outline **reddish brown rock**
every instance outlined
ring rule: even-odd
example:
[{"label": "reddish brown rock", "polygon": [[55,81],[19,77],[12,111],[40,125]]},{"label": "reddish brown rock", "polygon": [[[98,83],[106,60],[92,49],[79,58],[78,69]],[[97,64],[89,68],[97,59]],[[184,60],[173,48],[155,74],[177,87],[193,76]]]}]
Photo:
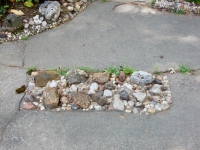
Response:
[{"label": "reddish brown rock", "polygon": [[126,76],[124,72],[125,71],[120,71],[118,78],[119,81],[124,82],[126,78]]},{"label": "reddish brown rock", "polygon": [[34,109],[37,107],[31,102],[27,102],[23,104],[22,108],[25,109],[29,110]]},{"label": "reddish brown rock", "polygon": [[48,82],[49,81],[56,80],[60,80],[60,75],[55,71],[40,71],[42,72],[38,72],[38,74],[34,77],[35,79],[35,83],[37,87],[45,87]]},{"label": "reddish brown rock", "polygon": [[46,109],[52,109],[58,107],[59,99],[58,90],[56,88],[52,88],[48,87],[44,90],[43,95],[43,103]]},{"label": "reddish brown rock", "polygon": [[72,99],[74,103],[84,109],[86,109],[90,106],[91,102],[91,101],[88,95],[82,92],[78,92],[80,93],[73,93],[72,95]]}]

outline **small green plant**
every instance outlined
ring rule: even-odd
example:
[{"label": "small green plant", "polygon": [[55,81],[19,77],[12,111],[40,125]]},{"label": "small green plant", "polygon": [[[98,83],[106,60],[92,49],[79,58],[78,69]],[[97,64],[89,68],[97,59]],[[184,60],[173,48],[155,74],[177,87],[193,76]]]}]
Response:
[{"label": "small green plant", "polygon": [[151,8],[153,8],[155,4],[156,0],[152,0],[151,3]]},{"label": "small green plant", "polygon": [[118,67],[114,66],[115,67],[109,66],[106,70],[109,74],[113,74],[117,76],[118,76],[120,72],[122,69]]},{"label": "small green plant", "polygon": [[161,74],[161,73],[156,65],[154,73],[158,75]]},{"label": "small green plant", "polygon": [[23,36],[22,35],[21,40],[27,40],[28,38],[28,36]]},{"label": "small green plant", "polygon": [[172,10],[172,14],[173,13],[178,15],[185,14],[185,11],[181,9],[177,11],[176,12],[173,8]]},{"label": "small green plant", "polygon": [[[24,4],[25,6],[30,8],[34,6],[34,3],[33,5],[32,0],[27,0]],[[34,2],[39,2],[39,0],[34,0]]]},{"label": "small green plant", "polygon": [[187,0],[185,1],[192,2],[193,2],[197,4],[200,4],[200,0]]},{"label": "small green plant", "polygon": [[0,18],[1,18],[6,14],[7,10],[9,7],[9,5],[3,5],[5,6],[0,6]]},{"label": "small green plant", "polygon": [[27,72],[25,72],[29,75],[31,75],[32,72],[36,70],[35,66],[31,66],[27,68]]},{"label": "small green plant", "polygon": [[66,76],[64,77],[68,76],[65,74],[71,69],[67,68],[64,68],[66,69],[62,69],[58,70],[58,74],[62,76]]},{"label": "small green plant", "polygon": [[128,66],[124,65],[123,68],[124,73],[127,74],[131,74],[137,70],[135,70],[131,69],[130,66]]},{"label": "small green plant", "polygon": [[102,0],[103,2],[107,2],[109,0]]},{"label": "small green plant", "polygon": [[184,66],[186,65],[180,64],[179,67],[180,72],[184,74],[187,72],[190,73],[192,72],[192,69],[188,67]]},{"label": "small green plant", "polygon": [[83,67],[78,67],[78,69],[85,71],[87,73],[95,72],[96,70],[96,69],[88,67],[89,66],[81,66]]}]

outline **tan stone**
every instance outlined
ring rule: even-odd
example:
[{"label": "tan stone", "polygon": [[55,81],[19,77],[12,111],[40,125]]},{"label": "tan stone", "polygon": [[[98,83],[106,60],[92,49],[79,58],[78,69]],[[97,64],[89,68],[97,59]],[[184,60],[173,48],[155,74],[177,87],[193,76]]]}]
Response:
[{"label": "tan stone", "polygon": [[110,78],[110,74],[105,72],[104,73],[98,72],[99,73],[94,73],[93,76],[93,81],[94,81],[100,84],[103,84],[109,81]]},{"label": "tan stone", "polygon": [[58,90],[56,88],[52,88],[48,87],[44,90],[43,95],[43,103],[46,109],[52,109],[58,107],[59,99]]},{"label": "tan stone", "polygon": [[73,93],[72,95],[72,99],[74,103],[84,109],[86,109],[90,106],[91,102],[91,101],[88,95],[82,92],[78,92],[80,93]]},{"label": "tan stone", "polygon": [[45,87],[48,81],[56,80],[60,80],[60,75],[55,71],[40,71],[42,72],[38,72],[38,73],[35,77],[35,83],[37,87]]},{"label": "tan stone", "polygon": [[148,113],[153,114],[156,112],[155,108],[149,108],[148,111]]}]

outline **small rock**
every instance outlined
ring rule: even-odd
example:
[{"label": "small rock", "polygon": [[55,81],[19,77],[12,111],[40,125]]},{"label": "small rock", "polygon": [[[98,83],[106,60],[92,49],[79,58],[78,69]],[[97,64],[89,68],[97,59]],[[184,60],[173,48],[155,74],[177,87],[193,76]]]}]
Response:
[{"label": "small rock", "polygon": [[56,83],[53,79],[49,84],[49,87],[52,88],[56,88],[57,86],[57,81]]},{"label": "small rock", "polygon": [[167,80],[168,79],[167,76],[163,76],[163,80]]},{"label": "small rock", "polygon": [[105,89],[107,90],[104,90],[103,96],[106,97],[111,97],[112,95],[112,91]]},{"label": "small rock", "polygon": [[42,21],[42,27],[46,27],[47,23],[46,21]]},{"label": "small rock", "polygon": [[124,109],[124,105],[122,101],[116,96],[114,96],[113,107],[114,109],[123,111]]},{"label": "small rock", "polygon": [[149,114],[154,114],[156,110],[154,109],[156,108],[149,108],[148,111]]},{"label": "small rock", "polygon": [[78,110],[80,108],[78,107],[77,106],[77,105],[73,103],[72,105],[71,103],[71,109],[74,110]]},{"label": "small rock", "polygon": [[90,110],[94,110],[95,109],[93,105],[90,105],[89,108]]},{"label": "small rock", "polygon": [[94,106],[95,110],[102,110],[102,107],[98,105],[99,106]]},{"label": "small rock", "polygon": [[169,98],[167,98],[166,101],[168,104],[172,104],[173,103],[171,99]]},{"label": "small rock", "polygon": [[134,102],[132,101],[128,101],[128,105],[130,106],[134,106]]},{"label": "small rock", "polygon": [[22,107],[24,109],[30,110],[31,109],[35,109],[37,107],[31,102],[25,102]]},{"label": "small rock", "polygon": [[155,84],[163,85],[162,84],[161,80],[157,79],[159,78],[155,78],[153,82]]},{"label": "small rock", "polygon": [[124,106],[128,106],[128,102],[125,100],[123,101],[124,105]]},{"label": "small rock", "polygon": [[120,94],[120,98],[123,100],[129,100],[129,94],[125,91],[124,90],[119,93]]},{"label": "small rock", "polygon": [[125,83],[124,82],[123,86],[130,90],[134,89],[133,88],[133,86],[131,84]]},{"label": "small rock", "polygon": [[39,103],[38,102],[34,102],[33,103],[35,106],[39,106]]},{"label": "small rock", "polygon": [[40,110],[45,110],[45,108],[46,107],[42,106],[41,105]]},{"label": "small rock", "polygon": [[68,6],[67,9],[69,11],[73,11],[75,9],[71,6]]},{"label": "small rock", "polygon": [[113,90],[115,89],[115,86],[112,81],[107,82],[104,86],[106,88],[104,89]]},{"label": "small rock", "polygon": [[106,102],[106,98],[102,97],[98,99],[97,102],[98,105],[103,106],[105,105],[107,101]]},{"label": "small rock", "polygon": [[89,96],[90,95],[97,93],[92,89],[91,88],[88,92]]},{"label": "small rock", "polygon": [[161,111],[162,109],[159,104],[156,104],[155,107],[156,112],[157,111]]},{"label": "small rock", "polygon": [[33,95],[25,95],[24,97],[24,101],[27,102],[31,102],[38,101],[36,97]]},{"label": "small rock", "polygon": [[162,94],[161,85],[157,84],[154,84],[150,90],[149,92],[156,95],[161,95]]},{"label": "small rock", "polygon": [[59,107],[60,108],[56,108],[56,111],[61,111],[61,108]]},{"label": "small rock", "polygon": [[71,106],[72,105],[67,105],[66,110],[68,111],[72,109]]},{"label": "small rock", "polygon": [[70,92],[72,92],[70,93],[77,92],[77,88],[78,89],[76,85],[72,84],[70,87]]},{"label": "small rock", "polygon": [[163,91],[167,91],[169,89],[166,87],[161,87],[162,92]]},{"label": "small rock", "polygon": [[25,23],[24,28],[28,28],[29,26],[29,24],[27,23]]},{"label": "small rock", "polygon": [[126,109],[125,112],[127,113],[131,113],[132,111],[128,109]]},{"label": "small rock", "polygon": [[142,105],[142,103],[141,102],[137,102],[136,105],[138,107]]},{"label": "small rock", "polygon": [[61,107],[62,110],[66,110],[66,107]]},{"label": "small rock", "polygon": [[124,82],[126,80],[126,76],[124,72],[125,71],[120,71],[118,78],[120,82]]},{"label": "small rock", "polygon": [[134,114],[138,114],[139,112],[137,108],[133,108],[133,112]]},{"label": "small rock", "polygon": [[168,109],[169,109],[169,104],[165,101],[164,100],[161,104],[162,111],[163,109],[164,111]]},{"label": "small rock", "polygon": [[94,73],[93,76],[93,81],[99,83],[100,84],[104,84],[109,81],[110,75],[108,73],[104,72],[105,73],[97,72],[99,73]]},{"label": "small rock", "polygon": [[94,82],[94,84],[93,82],[90,86],[90,90],[92,90],[97,91],[98,89],[98,84]]},{"label": "small rock", "polygon": [[134,93],[133,95],[139,102],[143,102],[146,98],[146,94],[141,92],[136,92],[138,93]]}]

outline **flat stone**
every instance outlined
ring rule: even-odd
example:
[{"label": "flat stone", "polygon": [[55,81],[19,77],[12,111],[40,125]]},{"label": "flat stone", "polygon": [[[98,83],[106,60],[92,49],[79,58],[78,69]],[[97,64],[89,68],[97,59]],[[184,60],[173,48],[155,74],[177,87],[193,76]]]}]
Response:
[{"label": "flat stone", "polygon": [[148,111],[149,114],[154,114],[156,112],[155,108],[149,108]]},{"label": "flat stone", "polygon": [[34,77],[35,79],[35,85],[38,87],[45,87],[48,82],[54,80],[60,80],[60,78],[59,74],[55,71],[42,71],[38,72],[38,74]]},{"label": "flat stone", "polygon": [[109,81],[110,75],[109,73],[103,72],[105,73],[97,72],[99,73],[94,73],[93,76],[93,81],[96,82],[100,84],[104,84]]},{"label": "flat stone", "polygon": [[85,82],[87,77],[88,77],[87,73],[85,71],[78,69],[73,69],[71,70],[70,70],[66,73],[67,77],[66,79],[68,84],[77,84]]},{"label": "flat stone", "polygon": [[146,93],[138,92],[139,93],[134,93],[133,96],[138,100],[136,101],[143,102],[146,98]]},{"label": "flat stone", "polygon": [[90,86],[90,90],[92,90],[97,91],[98,89],[98,84],[94,82],[94,84],[93,82]]},{"label": "flat stone", "polygon": [[32,110],[30,109],[35,109],[37,107],[31,102],[25,102],[22,107],[23,109]]},{"label": "flat stone", "polygon": [[138,72],[134,72],[131,76],[131,82],[134,83],[142,85],[147,84],[149,84],[153,82],[153,78],[152,74],[151,74],[147,72],[141,71],[136,71]]},{"label": "flat stone", "polygon": [[79,93],[73,93],[72,95],[72,99],[74,103],[84,109],[86,109],[90,106],[91,102],[89,96],[86,94],[82,92],[77,92]]},{"label": "flat stone", "polygon": [[58,107],[59,99],[58,90],[55,88],[51,88],[47,87],[43,92],[43,103],[46,109],[52,109]]}]

